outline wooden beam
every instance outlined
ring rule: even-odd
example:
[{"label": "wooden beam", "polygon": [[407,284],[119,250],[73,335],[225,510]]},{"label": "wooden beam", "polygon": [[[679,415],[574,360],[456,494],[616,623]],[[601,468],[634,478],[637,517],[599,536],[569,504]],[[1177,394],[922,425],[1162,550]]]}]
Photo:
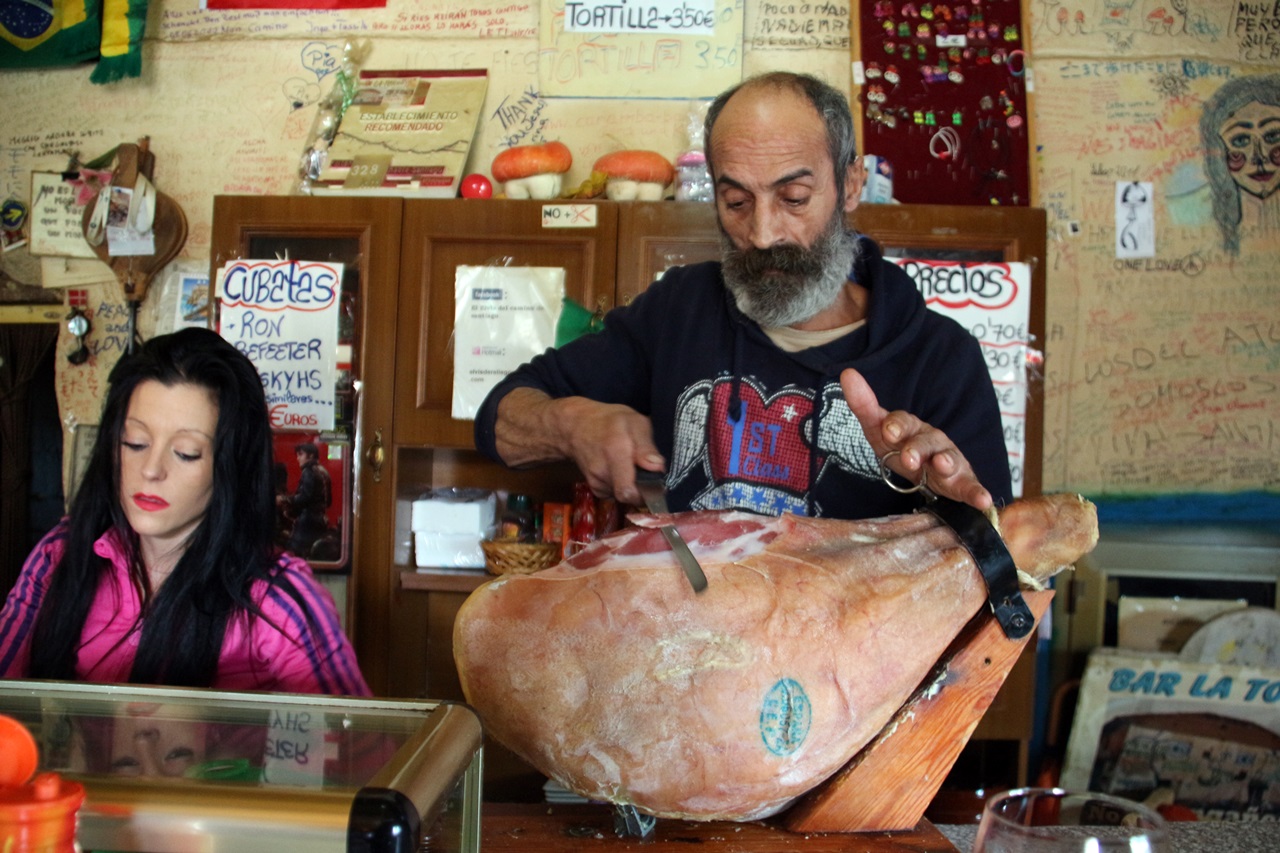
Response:
[{"label": "wooden beam", "polygon": [[0,305],[0,323],[11,324],[52,323],[62,322],[66,317],[67,310],[64,305],[42,304],[14,304],[10,305]]}]

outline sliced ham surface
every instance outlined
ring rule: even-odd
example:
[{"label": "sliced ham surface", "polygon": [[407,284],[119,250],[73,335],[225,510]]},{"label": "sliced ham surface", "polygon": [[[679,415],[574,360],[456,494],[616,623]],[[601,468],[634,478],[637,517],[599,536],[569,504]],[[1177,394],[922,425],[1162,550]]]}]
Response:
[{"label": "sliced ham surface", "polygon": [[[981,574],[953,531],[926,513],[857,521],[757,516],[737,511],[632,517],[636,525],[597,542],[560,565],[531,575],[501,576],[473,592],[457,616],[454,635],[455,657],[466,699],[478,711],[489,733],[550,777],[584,797],[635,806],[656,816],[704,820],[751,820],[774,814],[836,771],[881,730],[987,598]],[[1041,582],[1091,549],[1098,535],[1093,505],[1072,494],[1017,501],[1001,511],[997,525],[1019,569]],[[662,523],[675,523],[707,574],[708,590],[695,595],[658,528]]]}]

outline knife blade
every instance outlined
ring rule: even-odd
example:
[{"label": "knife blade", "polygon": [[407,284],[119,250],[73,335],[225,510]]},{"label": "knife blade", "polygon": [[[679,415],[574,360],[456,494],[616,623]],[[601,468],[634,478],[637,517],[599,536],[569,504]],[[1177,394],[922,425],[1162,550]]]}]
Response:
[{"label": "knife blade", "polygon": [[[704,572],[681,535],[673,524],[665,524],[659,528],[678,560],[690,584],[696,593],[702,593],[707,587],[707,579]],[[656,514],[669,514],[665,494],[665,482],[662,474],[637,469],[636,484],[649,512]]]}]

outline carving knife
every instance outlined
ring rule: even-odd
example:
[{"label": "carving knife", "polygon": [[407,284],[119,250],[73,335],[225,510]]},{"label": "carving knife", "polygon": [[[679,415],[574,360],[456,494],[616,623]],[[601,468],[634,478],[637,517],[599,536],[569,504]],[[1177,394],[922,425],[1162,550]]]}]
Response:
[{"label": "carving knife", "polygon": [[[689,582],[696,593],[702,593],[707,588],[707,579],[701,567],[677,529],[671,524],[664,524],[659,529],[677,557]],[[650,513],[662,515],[668,514],[665,492],[665,484],[663,474],[637,469],[636,484]]]}]

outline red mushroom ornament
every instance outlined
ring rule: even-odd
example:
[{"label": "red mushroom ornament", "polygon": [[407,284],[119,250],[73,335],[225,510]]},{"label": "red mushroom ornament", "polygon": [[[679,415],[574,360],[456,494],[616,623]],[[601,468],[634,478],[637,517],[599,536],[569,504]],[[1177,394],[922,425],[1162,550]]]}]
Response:
[{"label": "red mushroom ornament", "polygon": [[568,148],[561,142],[554,141],[543,144],[516,146],[503,151],[494,158],[491,167],[492,179],[502,184],[506,197],[514,199],[555,199],[560,193],[563,175],[572,166],[572,157]]},{"label": "red mushroom ornament", "polygon": [[620,150],[602,156],[595,163],[593,170],[607,175],[606,196],[611,200],[623,201],[630,200],[657,201],[664,197],[666,189],[674,180],[675,170],[669,160],[659,153],[649,150]]}]

